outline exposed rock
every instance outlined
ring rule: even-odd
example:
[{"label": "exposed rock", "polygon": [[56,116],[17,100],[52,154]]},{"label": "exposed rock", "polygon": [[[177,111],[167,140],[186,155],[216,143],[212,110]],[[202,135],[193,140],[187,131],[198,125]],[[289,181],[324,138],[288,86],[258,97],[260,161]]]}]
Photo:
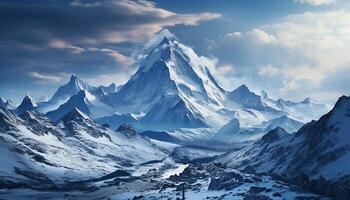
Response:
[{"label": "exposed rock", "polygon": [[262,193],[260,192],[266,191],[266,187],[259,187],[254,186],[250,187],[250,188],[248,192],[249,193],[253,194]]},{"label": "exposed rock", "polygon": [[272,199],[265,195],[255,195],[250,194],[246,195],[243,199],[244,200],[270,200]]},{"label": "exposed rock", "polygon": [[282,197],[281,193],[277,192],[275,192],[274,194],[273,192],[273,197]]},{"label": "exposed rock", "polygon": [[329,186],[329,182],[328,184],[327,182],[323,176],[320,176],[319,179],[315,180],[311,180],[309,184],[309,187],[308,187],[311,192],[318,194],[324,194],[326,190]]},{"label": "exposed rock", "polygon": [[337,199],[350,199],[350,193],[349,189],[348,189],[341,185],[334,183],[336,184],[333,184],[329,187],[328,188],[326,192],[327,194],[328,195]]},{"label": "exposed rock", "polygon": [[226,172],[228,173],[224,173],[220,176],[216,178],[217,177],[212,177],[210,183],[208,187],[208,190],[220,190],[224,189],[226,190],[230,190],[242,184],[243,184],[243,179],[241,175],[237,173],[233,172]]},{"label": "exposed rock", "polygon": [[132,137],[136,136],[136,132],[134,128],[129,124],[123,124],[119,126],[116,131],[122,133],[128,137]]}]

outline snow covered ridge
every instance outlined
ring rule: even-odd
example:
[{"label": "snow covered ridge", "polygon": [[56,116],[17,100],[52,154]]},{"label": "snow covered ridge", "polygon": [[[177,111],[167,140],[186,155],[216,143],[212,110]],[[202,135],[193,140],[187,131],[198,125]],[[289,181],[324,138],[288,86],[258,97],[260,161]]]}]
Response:
[{"label": "snow covered ridge", "polygon": [[[196,148],[163,142],[153,142],[142,137],[129,125],[120,126],[116,132],[105,126],[95,124],[89,116],[77,108],[67,113],[59,121],[54,122],[38,111],[26,111],[19,115],[0,106],[0,164],[0,188],[30,188],[27,194],[22,189],[6,190],[0,197],[24,197],[38,193],[38,197],[62,195],[63,190],[65,194],[84,196],[88,198],[107,197],[114,199],[131,199],[135,196],[144,198],[163,199],[167,197],[176,197],[181,183],[186,182],[186,194],[196,199],[214,198],[239,199],[249,198],[278,199],[282,197],[293,199],[303,196],[319,198],[325,195],[341,199],[348,199],[350,192],[347,188],[350,171],[342,166],[349,161],[350,97],[342,96],[332,110],[317,121],[313,121],[305,125],[296,133],[290,134],[280,128],[272,129],[259,140],[253,143],[244,143],[239,147],[220,153],[209,148]],[[187,160],[188,164],[174,163],[175,153],[181,161],[181,154],[191,155],[202,159]],[[316,194],[308,193],[295,186],[302,187]],[[37,190],[47,190],[43,194]],[[239,125],[237,120],[232,125]],[[189,147],[195,149],[186,151]],[[110,191],[105,193],[100,191]]]},{"label": "snow covered ridge", "polygon": [[23,102],[15,111],[19,113],[30,110],[37,110],[55,121],[59,120],[62,116],[75,108],[79,108],[91,118],[100,123],[108,123],[111,127],[115,128],[124,123],[131,123],[137,130],[153,130],[157,131],[168,130],[174,130],[180,128],[220,128],[229,123],[234,119],[238,120],[241,131],[252,130],[257,126],[262,127],[269,122],[273,123],[285,116],[284,123],[286,124],[285,128],[290,132],[294,132],[300,127],[300,123],[305,123],[318,118],[329,110],[327,106],[316,102],[308,98],[300,102],[293,102],[280,99],[276,100],[270,99],[267,94],[261,96],[253,92],[245,85],[238,86],[234,91],[225,91],[214,78],[210,71],[213,67],[208,65],[207,58],[197,55],[194,50],[178,41],[170,34],[162,34],[166,37],[156,36],[149,48],[145,50],[146,54],[140,62],[138,71],[123,85],[118,87],[113,83],[108,86],[92,86],[76,75],[72,75],[68,83],[60,87],[48,102],[36,102],[28,96],[24,98]]},{"label": "snow covered ridge", "polygon": [[137,169],[141,169],[140,164],[157,160],[161,160],[165,158],[166,154],[151,144],[148,140],[144,139],[137,135],[127,136],[120,132],[116,132],[108,128],[95,124],[88,116],[78,109],[75,109],[63,116],[59,122],[55,123],[44,115],[36,111],[26,111],[18,115],[0,106],[0,150],[1,154],[0,163],[0,187],[5,188],[22,187],[38,189],[42,188],[49,189],[47,188],[57,189],[66,187],[69,182],[79,181],[106,175],[117,170],[127,170],[131,173]]},{"label": "snow covered ridge", "polygon": [[[293,180],[314,192],[322,194],[334,195],[340,199],[347,199],[350,197],[349,184],[349,178],[350,172],[349,168],[344,166],[350,161],[350,97],[341,96],[332,110],[316,121],[312,121],[303,126],[299,131],[293,134],[289,134],[284,130],[280,128],[275,129],[263,136],[261,140],[256,142],[252,145],[248,145],[243,148],[229,152],[229,153],[218,158],[217,161],[225,163],[238,170],[249,170],[258,173],[264,172],[265,173],[276,174]],[[332,191],[340,189],[338,192]]]}]

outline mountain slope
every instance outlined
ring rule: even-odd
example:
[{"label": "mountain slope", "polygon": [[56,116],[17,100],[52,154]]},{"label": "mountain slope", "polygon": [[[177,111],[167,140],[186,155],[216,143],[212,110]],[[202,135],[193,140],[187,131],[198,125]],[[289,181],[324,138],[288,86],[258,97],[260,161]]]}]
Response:
[{"label": "mountain slope", "polygon": [[71,181],[78,181],[103,176],[120,169],[127,169],[131,172],[139,170],[142,163],[155,160],[160,160],[164,158],[165,154],[159,150],[148,141],[143,139],[137,135],[133,137],[126,137],[125,135],[97,125],[83,113],[79,110],[75,109],[63,117],[61,122],[57,125],[41,113],[34,111],[27,111],[18,116],[5,108],[0,107],[0,151],[2,156],[0,158],[0,185],[7,187],[24,187],[40,189],[47,188],[55,189],[63,187]]},{"label": "mountain slope", "polygon": [[65,103],[61,105],[55,110],[48,112],[47,115],[49,117],[53,120],[56,121],[60,119],[62,117],[76,108],[77,108],[93,118],[96,118],[112,114],[114,109],[103,103],[95,96],[89,92],[85,90],[80,90],[77,94],[70,97],[68,101]]},{"label": "mountain slope", "polygon": [[170,38],[165,37],[159,44],[149,51],[149,55],[141,62],[139,69],[123,87],[116,93],[111,95],[110,100],[121,114],[130,113],[145,113],[145,118],[141,121],[146,125],[163,124],[168,127],[170,121],[174,127],[198,127],[210,123],[209,115],[216,115],[215,110],[223,107],[224,93],[223,89],[215,82],[206,66],[200,63],[200,58],[193,50]]},{"label": "mountain slope", "polygon": [[302,174],[315,178],[321,175],[328,179],[340,180],[343,177],[350,176],[350,170],[342,166],[350,160],[350,137],[349,133],[350,127],[350,97],[341,96],[332,110],[317,121],[313,121],[305,125],[296,133],[273,142],[263,144],[258,142],[251,146],[248,146],[237,151],[232,151],[218,160],[228,163],[236,168],[244,169],[248,166],[258,172],[268,172],[293,177]]},{"label": "mountain slope", "polygon": [[299,130],[304,124],[305,123],[300,122],[285,115],[271,120],[266,123],[264,130],[264,132],[267,132],[276,128],[279,127],[283,128],[286,131],[290,133],[293,133]]},{"label": "mountain slope", "polygon": [[15,107],[12,101],[8,100],[3,99],[5,98],[0,97],[0,107],[5,107],[7,109],[11,109],[9,110],[15,109]]},{"label": "mountain slope", "polygon": [[66,102],[70,98],[74,95],[76,95],[79,91],[84,90],[91,92],[97,90],[97,88],[90,85],[81,79],[77,76],[73,74],[72,74],[68,83],[58,88],[58,90],[57,90],[49,101],[41,103],[37,109],[39,111],[43,113],[48,113],[46,112],[52,111],[56,109],[62,104]]},{"label": "mountain slope", "polygon": [[15,109],[15,112],[20,115],[21,114],[26,111],[34,110],[38,105],[29,95],[26,95],[19,106]]}]

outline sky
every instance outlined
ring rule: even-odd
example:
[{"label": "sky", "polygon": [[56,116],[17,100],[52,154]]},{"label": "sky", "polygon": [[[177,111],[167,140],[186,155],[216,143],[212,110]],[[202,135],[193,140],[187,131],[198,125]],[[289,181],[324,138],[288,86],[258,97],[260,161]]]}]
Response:
[{"label": "sky", "polygon": [[18,104],[26,93],[40,101],[50,98],[58,87],[67,82],[71,74],[75,74],[93,85],[124,84],[138,68],[138,54],[155,34],[166,28],[175,35],[179,41],[193,48],[199,55],[207,57],[216,65],[212,72],[223,87],[228,90],[233,90],[243,83],[256,92],[267,91],[271,97],[299,101],[308,96],[320,102],[333,104],[340,95],[350,95],[350,1],[344,0],[190,0],[183,1],[171,0],[146,1],[112,0],[95,1],[91,0],[0,0],[0,96],[12,100]]}]

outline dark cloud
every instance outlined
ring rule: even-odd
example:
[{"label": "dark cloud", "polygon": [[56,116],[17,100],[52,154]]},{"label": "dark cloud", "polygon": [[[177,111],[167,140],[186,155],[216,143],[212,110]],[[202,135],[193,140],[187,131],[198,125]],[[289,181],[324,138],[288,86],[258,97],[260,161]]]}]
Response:
[{"label": "dark cloud", "polygon": [[10,1],[6,3],[0,3],[0,74],[1,92],[5,93],[16,85],[23,84],[23,90],[28,90],[36,84],[41,84],[45,81],[52,84],[56,84],[64,78],[66,74],[75,73],[87,78],[92,78],[96,80],[100,76],[110,75],[114,73],[129,75],[135,69],[128,67],[134,62],[130,56],[135,49],[139,47],[154,34],[165,27],[171,27],[179,24],[186,25],[196,25],[202,21],[218,18],[219,14],[211,13],[179,14],[160,8],[156,4],[146,1],[113,0],[95,1],[84,1],[80,0],[68,1],[42,1]]}]

